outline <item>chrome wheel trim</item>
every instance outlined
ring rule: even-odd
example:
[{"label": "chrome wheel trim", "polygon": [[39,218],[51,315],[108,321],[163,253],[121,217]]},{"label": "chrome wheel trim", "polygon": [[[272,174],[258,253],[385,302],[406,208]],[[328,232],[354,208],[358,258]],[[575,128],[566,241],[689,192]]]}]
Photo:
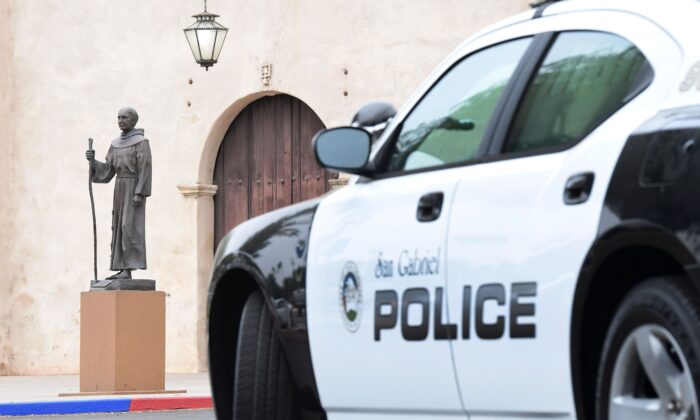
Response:
[{"label": "chrome wheel trim", "polygon": [[[632,331],[625,340],[616,358],[611,381],[608,416],[609,420],[645,420],[650,419],[697,420],[698,402],[694,384],[686,358],[676,340],[666,328],[655,324],[645,324]],[[648,381],[647,392],[650,384],[653,395],[644,395],[640,390],[643,386],[644,381]]]}]

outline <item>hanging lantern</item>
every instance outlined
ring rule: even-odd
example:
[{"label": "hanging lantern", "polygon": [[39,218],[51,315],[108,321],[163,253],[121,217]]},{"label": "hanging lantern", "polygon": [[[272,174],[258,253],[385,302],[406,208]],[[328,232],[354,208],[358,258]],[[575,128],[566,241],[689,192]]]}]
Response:
[{"label": "hanging lantern", "polygon": [[204,12],[191,16],[196,19],[196,22],[184,29],[184,32],[195,59],[199,64],[207,70],[216,63],[224,43],[228,29],[217,22],[216,19],[219,15],[207,12],[206,1],[204,0]]}]

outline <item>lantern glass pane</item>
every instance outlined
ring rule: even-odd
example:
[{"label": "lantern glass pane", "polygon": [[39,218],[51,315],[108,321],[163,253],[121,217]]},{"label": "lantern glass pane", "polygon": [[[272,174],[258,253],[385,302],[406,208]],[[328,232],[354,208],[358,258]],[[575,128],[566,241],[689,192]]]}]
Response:
[{"label": "lantern glass pane", "polygon": [[213,59],[218,60],[219,55],[223,46],[227,33],[227,29],[218,29],[217,31],[218,33],[215,44],[214,49]]},{"label": "lantern glass pane", "polygon": [[197,29],[197,34],[201,51],[201,60],[212,60],[214,48],[214,40],[216,31],[211,29]]},{"label": "lantern glass pane", "polygon": [[197,42],[197,38],[194,30],[186,30],[185,33],[187,40],[192,51],[194,55],[196,61],[200,61],[201,59],[199,47]]}]

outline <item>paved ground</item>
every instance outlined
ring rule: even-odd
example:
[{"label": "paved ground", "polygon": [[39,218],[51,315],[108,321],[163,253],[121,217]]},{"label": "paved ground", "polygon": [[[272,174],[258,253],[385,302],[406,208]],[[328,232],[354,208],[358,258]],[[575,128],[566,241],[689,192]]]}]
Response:
[{"label": "paved ground", "polygon": [[[0,403],[44,401],[59,401],[89,399],[107,399],[111,398],[118,399],[131,397],[126,395],[112,396],[58,397],[60,393],[74,393],[79,391],[79,375],[64,375],[62,376],[0,376]],[[156,397],[173,397],[177,396],[188,397],[211,396],[208,373],[199,373],[195,374],[166,374],[166,390],[184,390],[188,392],[181,394],[138,395],[133,397],[151,398]]]},{"label": "paved ground", "polygon": [[179,420],[214,420],[215,416],[212,410],[182,410],[178,411],[156,412],[134,413],[98,414],[76,415],[49,416],[9,417],[0,417],[4,420],[20,419],[31,420],[66,420],[70,419],[81,420],[162,420],[166,419]]}]

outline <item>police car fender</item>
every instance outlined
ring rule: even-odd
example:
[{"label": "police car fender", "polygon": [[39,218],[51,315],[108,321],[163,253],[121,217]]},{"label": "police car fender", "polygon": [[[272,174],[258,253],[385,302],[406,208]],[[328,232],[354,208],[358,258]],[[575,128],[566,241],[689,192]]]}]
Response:
[{"label": "police car fender", "polygon": [[298,387],[297,396],[301,407],[311,410],[321,410],[308,345],[306,315],[306,262],[309,231],[319,199],[313,199],[277,210],[257,217],[238,226],[228,233],[218,246],[214,264],[215,268],[209,290],[209,356],[214,400],[218,418],[230,418],[233,389],[233,367],[236,354],[235,345],[242,309],[248,295],[255,290],[261,291],[274,321],[274,326],[281,340],[288,358],[291,372]]}]

